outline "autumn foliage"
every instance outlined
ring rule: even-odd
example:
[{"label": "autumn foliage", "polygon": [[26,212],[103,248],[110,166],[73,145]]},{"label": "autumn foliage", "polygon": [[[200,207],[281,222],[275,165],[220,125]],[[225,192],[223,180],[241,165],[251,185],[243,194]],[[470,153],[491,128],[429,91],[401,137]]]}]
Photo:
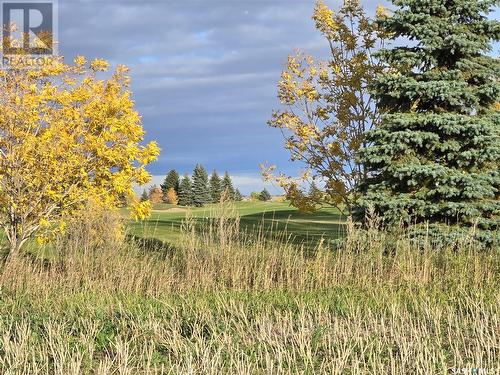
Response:
[{"label": "autumn foliage", "polygon": [[[122,196],[134,197],[133,186],[146,183],[151,178],[144,166],[156,159],[160,151],[154,142],[141,146],[144,134],[139,115],[134,108],[130,90],[128,68],[120,66],[111,74],[106,74],[106,79],[99,78],[100,73],[108,71],[108,63],[103,60],[88,61],[83,57],[77,57],[72,65],[67,65],[57,58],[37,70],[14,64],[7,70],[0,71],[0,223],[10,244],[10,256],[16,255],[24,243],[35,235],[46,236],[55,230],[63,231],[69,215],[83,208],[90,198],[105,207],[114,207]],[[138,218],[147,214],[147,203],[137,203],[133,208],[133,216]]]},{"label": "autumn foliage", "polygon": [[[269,125],[282,131],[285,138],[285,148],[290,152],[291,160],[301,162],[306,169],[298,180],[282,174],[274,176],[274,167],[265,167],[265,176],[278,182],[285,190],[292,203],[303,211],[312,211],[324,204],[333,205],[350,211],[358,197],[354,190],[365,175],[365,169],[356,159],[356,155],[363,143],[363,134],[379,121],[379,117],[369,93],[369,87],[375,78],[382,70],[382,66],[372,56],[372,52],[383,43],[384,36],[375,23],[367,17],[358,1],[345,1],[337,14],[322,2],[317,3],[313,16],[316,27],[326,40],[331,54],[328,61],[317,61],[312,57],[299,52],[289,57],[278,86],[278,96],[284,108],[274,112]],[[324,184],[324,194],[310,195],[304,191],[304,186],[315,181]]]},{"label": "autumn foliage", "polygon": [[166,199],[168,204],[177,205],[179,200],[178,201],[178,196],[176,192],[173,188],[170,188],[167,192]]},{"label": "autumn foliage", "polygon": [[152,186],[149,193],[149,201],[153,204],[158,204],[163,202],[163,192],[161,188],[157,186]]}]

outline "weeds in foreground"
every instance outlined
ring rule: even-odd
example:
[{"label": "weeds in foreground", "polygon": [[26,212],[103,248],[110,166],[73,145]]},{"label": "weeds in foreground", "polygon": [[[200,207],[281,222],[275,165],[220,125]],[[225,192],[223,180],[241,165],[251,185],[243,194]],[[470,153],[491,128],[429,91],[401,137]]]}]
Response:
[{"label": "weeds in foreground", "polygon": [[174,249],[157,247],[152,252],[140,243],[117,238],[115,229],[106,227],[115,220],[87,216],[65,237],[55,243],[54,256],[41,260],[28,257],[16,259],[4,267],[0,275],[0,373],[11,374],[194,374],[314,374],[446,374],[449,368],[483,368],[494,373],[500,370],[500,296],[498,292],[500,260],[499,251],[480,252],[466,241],[455,248],[436,251],[430,248],[416,249],[404,233],[394,236],[372,229],[362,233],[349,226],[347,239],[340,249],[332,250],[319,244],[315,252],[294,246],[285,234],[270,235],[260,232],[244,235],[239,231],[237,215],[223,209],[209,221],[202,235],[196,233],[193,222],[188,219],[184,224],[182,238]]}]

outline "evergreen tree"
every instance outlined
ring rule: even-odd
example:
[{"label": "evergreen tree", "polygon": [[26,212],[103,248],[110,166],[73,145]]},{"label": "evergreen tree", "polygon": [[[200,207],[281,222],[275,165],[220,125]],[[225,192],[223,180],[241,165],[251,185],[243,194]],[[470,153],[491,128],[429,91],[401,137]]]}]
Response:
[{"label": "evergreen tree", "polygon": [[231,177],[230,176],[228,172],[226,171],[223,178],[222,183],[222,191],[225,196],[227,200],[234,200],[235,192]]},{"label": "evergreen tree", "polygon": [[197,207],[201,207],[205,204],[211,201],[210,193],[208,183],[208,175],[204,167],[198,164],[195,168],[193,172],[193,183],[192,187],[193,195],[193,204]]},{"label": "evergreen tree", "polygon": [[404,38],[414,41],[412,45],[380,50],[379,56],[391,69],[379,76],[373,88],[380,109],[384,115],[381,124],[367,134],[368,146],[361,153],[361,159],[369,169],[368,177],[362,187],[364,194],[361,209],[365,212],[371,206],[387,224],[422,222],[430,222],[430,232],[443,238],[443,223],[454,225],[452,229],[466,229],[477,222],[480,239],[491,242],[500,222],[500,176],[499,172],[500,150],[499,130],[500,126],[500,113],[495,105],[500,99],[500,61],[485,54],[491,50],[491,42],[500,38],[500,24],[486,17],[496,0],[399,0],[393,2],[399,6],[392,16],[382,15],[378,23],[394,40]]},{"label": "evergreen tree", "polygon": [[149,195],[147,191],[145,190],[143,190],[140,200],[141,202],[145,202],[145,201],[149,200]]},{"label": "evergreen tree", "polygon": [[241,202],[243,199],[243,197],[240,191],[238,190],[240,189],[236,189],[235,192],[234,197],[234,201],[239,202]]},{"label": "evergreen tree", "polygon": [[271,196],[267,189],[265,189],[260,193],[259,198],[260,200],[265,202],[271,200]]},{"label": "evergreen tree", "polygon": [[191,181],[188,175],[186,174],[183,178],[180,184],[179,189],[178,200],[178,204],[184,206],[189,206],[193,204],[192,190]]},{"label": "evergreen tree", "polygon": [[170,188],[172,188],[175,190],[176,194],[179,194],[180,177],[176,170],[170,170],[165,178],[163,183],[160,185],[163,192],[164,196],[166,196]]},{"label": "evergreen tree", "polygon": [[301,206],[299,204],[299,211],[306,213],[311,213],[315,212],[322,207],[325,201],[325,193],[316,185],[315,181],[312,181],[308,194],[305,201],[305,204]]},{"label": "evergreen tree", "polygon": [[[313,181],[310,186],[309,191],[309,196],[313,198],[318,197],[319,197],[323,194],[321,190],[317,187],[316,183]],[[312,199],[313,200],[316,204],[316,199]]]},{"label": "evergreen tree", "polygon": [[217,203],[220,201],[222,193],[222,189],[221,180],[219,176],[215,170],[214,170],[211,176],[210,181],[210,190],[211,200],[213,203]]}]

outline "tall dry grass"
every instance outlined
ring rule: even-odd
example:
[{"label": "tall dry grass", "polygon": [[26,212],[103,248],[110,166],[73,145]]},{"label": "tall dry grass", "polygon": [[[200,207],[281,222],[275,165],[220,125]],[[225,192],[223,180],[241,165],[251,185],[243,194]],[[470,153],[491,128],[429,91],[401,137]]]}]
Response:
[{"label": "tall dry grass", "polygon": [[359,232],[349,223],[347,238],[338,249],[332,250],[320,243],[314,251],[293,245],[287,234],[279,233],[270,236],[262,230],[242,235],[237,214],[229,206],[215,213],[201,234],[196,231],[194,220],[188,218],[183,226],[183,235],[174,248],[163,247],[149,241],[125,240],[118,235],[116,218],[104,215],[84,215],[72,226],[69,234],[54,243],[54,255],[48,259],[20,258],[5,266],[0,275],[0,374],[158,374],[162,373],[185,374],[445,374],[452,368],[480,368],[491,373],[500,372],[500,296],[498,292],[500,258],[498,250],[478,251],[466,240],[453,249],[416,248],[406,233],[392,235],[379,231],[375,224],[369,231]]}]

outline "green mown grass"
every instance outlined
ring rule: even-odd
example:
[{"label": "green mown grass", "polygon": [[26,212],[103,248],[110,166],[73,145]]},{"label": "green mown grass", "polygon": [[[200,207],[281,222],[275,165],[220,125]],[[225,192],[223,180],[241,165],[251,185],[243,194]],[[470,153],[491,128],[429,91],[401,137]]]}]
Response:
[{"label": "green mown grass", "polygon": [[[309,247],[314,246],[323,238],[326,242],[336,240],[345,234],[344,224],[346,219],[336,208],[326,208],[312,214],[303,214],[286,202],[238,202],[233,204],[235,212],[239,217],[240,223],[240,229],[242,233],[250,233],[261,232],[266,235],[280,234],[283,238],[296,244],[303,244]],[[196,221],[198,228],[203,228],[207,221],[217,217],[220,213],[218,204],[211,204],[201,208],[188,208],[163,204],[155,205],[152,216],[143,222],[129,222],[128,229],[130,234],[148,238],[154,238],[174,244],[178,241],[183,221],[189,218]]]}]

